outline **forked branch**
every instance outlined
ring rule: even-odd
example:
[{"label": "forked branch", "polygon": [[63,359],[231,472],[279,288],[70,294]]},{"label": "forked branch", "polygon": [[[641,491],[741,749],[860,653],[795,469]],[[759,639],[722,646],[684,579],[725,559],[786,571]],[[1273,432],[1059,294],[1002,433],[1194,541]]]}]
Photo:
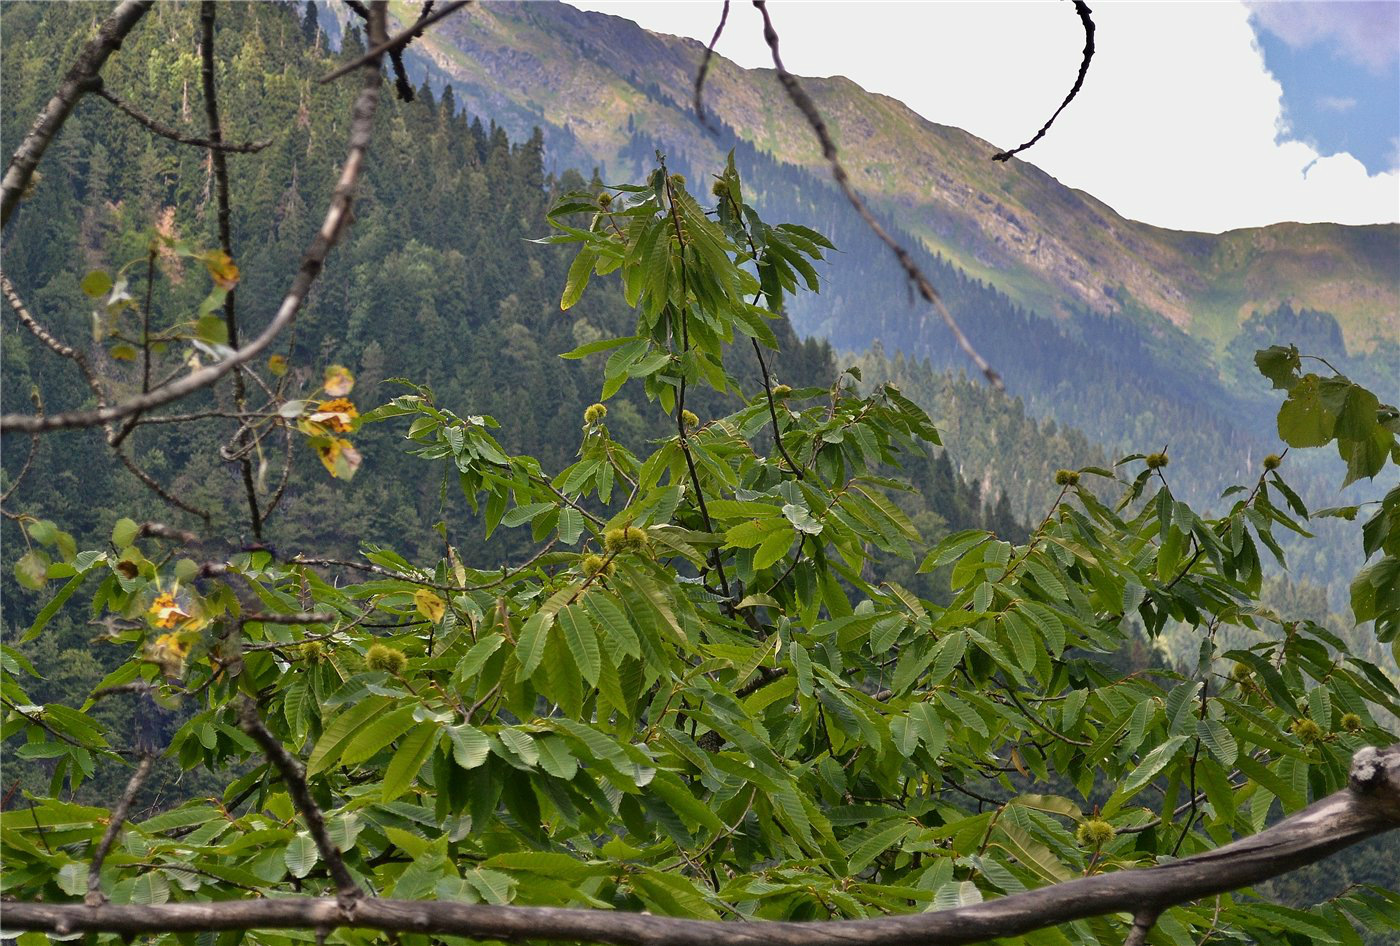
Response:
[{"label": "forked branch", "polygon": [[97,36],[87,44],[64,76],[55,94],[40,112],[31,128],[19,145],[6,169],[0,189],[0,227],[7,225],[46,150],[60,130],[74,107],[84,94],[100,86],[100,70],[112,52],[116,51],[139,20],[154,4],[154,0],[124,0],[100,27]]},{"label": "forked branch", "polygon": [[[37,432],[102,425],[179,400],[212,384],[265,351],[294,320],[332,249],[349,223],[351,203],[364,165],[379,97],[380,71],[376,60],[367,60],[363,72],[363,86],[354,104],[347,156],[322,224],[303,257],[292,284],[272,320],[259,335],[221,361],[199,369],[178,380],[113,405],[88,410],[46,415],[7,414],[0,418],[0,433]],[[6,197],[8,201],[9,175],[7,171]]]}]

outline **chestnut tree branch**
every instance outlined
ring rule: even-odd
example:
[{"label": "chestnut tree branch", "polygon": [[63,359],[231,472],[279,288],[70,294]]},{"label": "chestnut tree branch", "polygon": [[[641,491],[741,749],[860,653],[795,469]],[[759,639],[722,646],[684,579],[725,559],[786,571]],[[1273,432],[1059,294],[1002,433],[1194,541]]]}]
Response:
[{"label": "chestnut tree branch", "polygon": [[1286,873],[1400,825],[1400,745],[1383,750],[1367,747],[1354,755],[1348,786],[1259,833],[1205,853],[1153,867],[1092,875],[972,905],[927,913],[841,921],[743,923],[694,920],[603,910],[470,904],[450,901],[405,901],[371,897],[347,903],[342,899],[293,897],[152,905],[6,903],[5,928],[68,935],[85,931],[132,935],[157,932],[194,932],[261,928],[326,930],[343,926],[400,933],[420,933],[513,941],[535,939],[642,946],[712,946],[955,946],[1014,936],[1077,919],[1124,912],[1136,917],[1128,943],[1140,942],[1160,912],[1168,907],[1246,887]]}]

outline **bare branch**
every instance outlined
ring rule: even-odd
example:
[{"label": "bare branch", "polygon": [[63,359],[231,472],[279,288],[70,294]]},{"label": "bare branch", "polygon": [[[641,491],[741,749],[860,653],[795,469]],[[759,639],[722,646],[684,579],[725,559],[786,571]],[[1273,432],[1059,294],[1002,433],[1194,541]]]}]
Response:
[{"label": "bare branch", "polygon": [[[388,51],[395,78],[396,92],[401,101],[412,102],[415,98],[415,91],[408,80],[402,55],[408,44]],[[431,15],[436,0],[426,0],[418,18],[420,22],[427,19]]]},{"label": "bare branch", "polygon": [[502,576],[489,582],[463,586],[440,583],[413,575],[388,569],[371,563],[360,563],[346,560],[325,558],[309,558],[299,555],[288,561],[290,565],[348,568],[451,593],[459,593],[483,590],[499,586],[534,566],[540,559],[553,550],[558,538],[551,540],[525,562],[513,568],[502,567]]},{"label": "bare branch", "polygon": [[291,796],[306,823],[309,832],[338,889],[340,900],[348,906],[364,897],[364,892],[349,873],[339,850],[329,836],[322,813],[310,793],[301,763],[290,754],[265,726],[255,704],[245,696],[240,708],[240,725],[259,745],[272,764],[278,769]]},{"label": "bare branch", "polygon": [[58,133],[82,95],[100,86],[100,70],[111,53],[119,49],[124,39],[153,4],[155,0],[124,0],[101,26],[96,37],[88,42],[61,81],[58,90],[40,112],[31,128],[12,157],[0,185],[0,228],[7,225],[47,148]]},{"label": "bare branch", "polygon": [[409,901],[369,898],[348,905],[330,898],[276,898],[151,906],[6,903],[4,923],[8,929],[42,931],[65,935],[80,932],[150,933],[264,928],[330,929],[340,926],[513,941],[539,939],[647,946],[752,946],[763,943],[808,946],[954,946],[1013,936],[1082,918],[1128,912],[1141,924],[1167,907],[1242,888],[1283,874],[1373,836],[1400,827],[1400,746],[1384,750],[1365,748],[1354,756],[1350,785],[1260,833],[1206,853],[1154,867],[1099,874],[954,909],[919,914],[839,921],[743,923],[693,920],[603,910],[501,906],[444,901]]},{"label": "bare branch", "polygon": [[[37,453],[40,435],[36,433],[31,435],[29,448],[24,461],[21,467],[10,484],[0,496],[0,506],[11,498],[27,476],[31,469]],[[31,399],[37,412],[42,413],[42,400],[36,387],[33,392]]]},{"label": "bare branch", "polygon": [[778,78],[792,101],[803,114],[821,144],[823,154],[831,167],[833,178],[866,225],[891,250],[922,298],[933,306],[963,351],[976,365],[990,384],[997,390],[1004,390],[1004,384],[999,374],[977,351],[958,324],[936,290],[905,248],[888,233],[875,217],[853,185],[839,158],[838,150],[824,121],[814,102],[793,75],[787,71],[780,56],[778,35],[773,26],[764,0],[752,0],[763,16],[765,40],[770,49]]},{"label": "bare branch", "polygon": [[373,46],[363,55],[318,80],[321,84],[328,83],[345,75],[368,62],[377,62],[382,55],[405,47],[428,27],[469,4],[473,0],[456,0],[430,16],[422,17],[409,28],[386,41]]},{"label": "bare branch", "polygon": [[1067,96],[1049,119],[1030,140],[1008,151],[999,152],[992,157],[993,161],[1004,162],[1014,155],[1028,149],[1035,144],[1043,137],[1060,114],[1073,100],[1081,89],[1095,51],[1094,35],[1095,25],[1091,16],[1091,10],[1083,0],[1073,0],[1075,8],[1084,28],[1085,42],[1082,59],[1076,79]]},{"label": "bare branch", "polygon": [[285,328],[293,322],[315,280],[323,269],[327,256],[342,234],[350,219],[350,206],[364,164],[379,96],[380,74],[377,64],[372,61],[363,69],[364,83],[353,109],[347,156],[321,227],[305,253],[293,282],[274,317],[261,334],[220,362],[196,370],[179,380],[113,406],[44,416],[7,414],[0,418],[0,432],[40,432],[105,424],[173,402],[211,385],[228,373],[249,362],[268,348]]},{"label": "bare branch", "polygon": [[175,528],[158,522],[149,521],[141,524],[138,531],[138,536],[160,538],[174,541],[187,546],[203,544],[201,538],[195,533]]},{"label": "bare branch", "polygon": [[121,464],[148,488],[168,504],[201,518],[208,525],[211,519],[211,513],[184,500],[174,494],[137,463],[127,452],[124,445],[117,444],[113,447],[113,451]]},{"label": "bare branch", "polygon": [[43,344],[58,355],[75,361],[91,384],[91,373],[87,368],[86,359],[78,350],[60,341],[32,316],[24,304],[8,277],[0,272],[0,287],[20,323]]},{"label": "bare branch", "polygon": [[338,616],[331,612],[307,612],[290,614],[282,613],[252,612],[244,615],[241,619],[243,623],[265,623],[287,625],[305,625],[331,623],[337,620]]},{"label": "bare branch", "polygon": [[1138,912],[1134,917],[1134,921],[1129,933],[1124,942],[1124,946],[1146,946],[1148,935],[1161,912],[1156,909],[1149,909]]},{"label": "bare branch", "polygon": [[730,0],[724,0],[720,21],[706,49],[697,73],[694,86],[694,108],[698,122],[708,130],[715,131],[714,125],[708,120],[703,107],[703,90],[714,53],[715,47],[725,28],[730,10]]},{"label": "bare branch", "polygon": [[[71,360],[75,363],[89,388],[93,392],[99,412],[106,409],[106,396],[101,384],[86,357],[81,351],[60,341],[32,316],[26,308],[9,279],[0,273],[0,287],[19,321],[42,343],[57,355]],[[116,436],[109,422],[103,422],[109,442],[120,462],[148,488],[169,504],[209,521],[209,513],[176,497],[135,462],[122,447],[120,437]],[[44,431],[41,425],[30,432],[32,436],[37,436]],[[45,420],[41,411],[32,416],[38,420]]]},{"label": "bare branch", "polygon": [[781,456],[787,463],[792,473],[800,480],[805,478],[803,470],[791,457],[783,444],[776,411],[770,375],[761,348],[756,339],[751,339],[761,372],[775,441],[775,446]]},{"label": "bare branch", "polygon": [[[214,0],[203,0],[200,10],[201,30],[201,77],[210,146],[209,151],[216,192],[218,229],[221,248],[226,257],[232,258],[230,188],[225,154],[218,147],[223,141],[216,93],[214,44],[216,11]],[[245,455],[238,461],[249,513],[251,528],[255,539],[261,540],[263,521],[253,476],[251,459]],[[224,298],[224,315],[229,345],[235,349],[240,347],[236,305],[236,287],[229,287]],[[241,444],[247,441],[247,427],[242,417],[248,403],[243,371],[234,372],[234,402],[242,423],[236,440]]]},{"label": "bare branch", "polygon": [[116,806],[112,809],[107,827],[89,865],[85,903],[90,906],[99,906],[107,899],[101,889],[101,868],[106,856],[119,834],[129,810],[153,766],[155,755],[148,752],[143,755]]},{"label": "bare branch", "polygon": [[234,144],[213,141],[209,139],[183,135],[177,130],[165,125],[146,115],[105,88],[96,89],[93,93],[106,100],[150,131],[157,135],[178,143],[214,150],[233,153],[255,153],[272,145],[272,140]]},{"label": "bare branch", "polygon": [[288,424],[282,422],[281,426],[284,438],[284,449],[282,474],[278,485],[267,502],[264,512],[265,519],[273,514],[284,495],[290,480],[290,476],[293,464],[293,453],[294,441],[292,429]]},{"label": "bare branch", "polygon": [[87,697],[87,703],[95,703],[108,697],[129,693],[144,695],[158,693],[160,688],[144,680],[140,680],[123,684],[119,684],[94,690]]}]

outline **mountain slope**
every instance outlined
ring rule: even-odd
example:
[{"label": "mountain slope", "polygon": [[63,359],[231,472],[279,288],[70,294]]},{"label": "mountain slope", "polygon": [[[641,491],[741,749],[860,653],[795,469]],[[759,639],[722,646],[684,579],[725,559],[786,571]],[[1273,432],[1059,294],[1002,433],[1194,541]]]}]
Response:
[{"label": "mountain slope", "polygon": [[[1282,303],[1330,312],[1340,323],[1349,351],[1366,352],[1380,342],[1400,342],[1400,226],[1349,227],[1324,224],[1281,224],[1214,235],[1166,230],[1125,219],[1088,194],[1065,187],[1030,163],[989,161],[994,146],[958,129],[929,122],[892,98],[866,92],[848,79],[804,79],[838,140],[856,185],[883,211],[935,252],[1029,308],[1067,318],[1075,309],[1154,314],[1222,349],[1252,312],[1272,310]],[[704,47],[692,40],[651,33],[624,19],[550,2],[478,4],[447,20],[413,48],[437,84],[450,80],[457,100],[473,113],[489,116],[519,136],[540,125],[556,164],[618,168],[634,133],[648,134],[692,164],[708,165],[721,156],[723,142],[707,134],[691,115],[691,87]],[[816,143],[768,70],[747,70],[716,56],[706,88],[707,109],[743,141],[813,173],[813,184],[829,180]],[[400,20],[414,16],[414,5],[395,3]]]}]

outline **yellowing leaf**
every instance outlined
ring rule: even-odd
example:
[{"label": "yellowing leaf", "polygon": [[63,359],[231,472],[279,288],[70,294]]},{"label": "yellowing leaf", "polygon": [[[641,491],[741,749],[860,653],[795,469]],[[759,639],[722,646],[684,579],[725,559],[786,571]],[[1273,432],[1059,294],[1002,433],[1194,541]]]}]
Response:
[{"label": "yellowing leaf", "polygon": [[362,457],[350,442],[342,438],[333,439],[321,438],[321,442],[315,445],[318,455],[331,476],[341,479],[349,479],[354,476],[362,462]]},{"label": "yellowing leaf", "polygon": [[151,621],[157,628],[174,628],[182,619],[190,617],[188,613],[178,604],[174,595],[169,592],[163,592],[156,597],[148,610]]},{"label": "yellowing leaf", "polygon": [[347,396],[353,388],[355,382],[352,373],[342,365],[332,365],[325,370],[323,380],[323,390],[333,398]]},{"label": "yellowing leaf", "polygon": [[280,377],[286,374],[288,367],[287,359],[282,355],[278,354],[274,354],[268,358],[267,366],[269,373],[276,377]]},{"label": "yellowing leaf", "polygon": [[202,260],[216,285],[221,288],[227,290],[232,288],[238,283],[240,276],[240,271],[229,255],[221,250],[213,250],[203,255]]},{"label": "yellowing leaf", "polygon": [[418,589],[413,596],[418,613],[433,623],[441,622],[445,612],[445,603],[442,598],[427,589]]},{"label": "yellowing leaf", "polygon": [[338,397],[319,402],[315,411],[310,415],[309,420],[336,432],[348,432],[353,429],[355,420],[359,415],[356,406],[346,398]]}]

